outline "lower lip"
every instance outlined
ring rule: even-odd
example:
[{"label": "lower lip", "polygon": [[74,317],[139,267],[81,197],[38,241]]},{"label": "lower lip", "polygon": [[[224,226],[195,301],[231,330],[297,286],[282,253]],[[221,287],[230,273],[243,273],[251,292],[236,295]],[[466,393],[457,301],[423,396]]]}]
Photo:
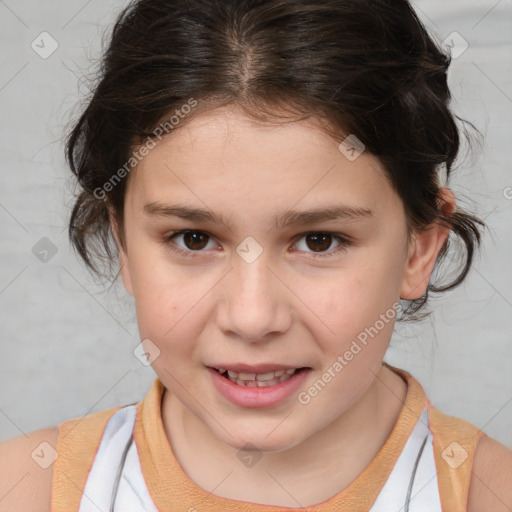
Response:
[{"label": "lower lip", "polygon": [[279,404],[291,396],[301,385],[311,369],[305,368],[297,372],[285,381],[273,386],[261,387],[251,387],[241,386],[232,382],[227,378],[222,376],[219,372],[211,368],[207,368],[211,375],[216,389],[230,402],[238,406],[248,408],[256,408],[271,407]]}]

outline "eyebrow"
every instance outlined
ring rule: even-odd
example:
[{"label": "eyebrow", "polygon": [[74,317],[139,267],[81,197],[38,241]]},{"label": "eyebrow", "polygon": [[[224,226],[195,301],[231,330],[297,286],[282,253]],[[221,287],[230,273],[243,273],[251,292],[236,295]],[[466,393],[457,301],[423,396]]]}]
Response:
[{"label": "eyebrow", "polygon": [[[374,216],[374,212],[370,209],[345,205],[334,205],[305,211],[291,210],[285,213],[279,218],[275,218],[275,228],[281,228],[291,226],[318,223],[331,220],[355,220]],[[176,217],[191,221],[209,223],[222,225],[230,229],[229,223],[223,216],[211,211],[197,208],[193,208],[182,205],[171,205],[158,202],[150,202],[145,205],[143,209],[144,213],[151,216],[172,217]]]}]

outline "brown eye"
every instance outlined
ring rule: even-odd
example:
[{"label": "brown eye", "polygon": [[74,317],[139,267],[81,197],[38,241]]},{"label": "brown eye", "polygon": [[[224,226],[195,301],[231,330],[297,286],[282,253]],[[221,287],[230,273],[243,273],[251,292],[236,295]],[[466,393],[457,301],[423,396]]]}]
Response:
[{"label": "brown eye", "polygon": [[340,254],[353,244],[350,239],[342,235],[326,232],[311,232],[303,235],[295,245],[294,248],[308,255],[309,258],[325,258],[339,254]]},{"label": "brown eye", "polygon": [[188,256],[199,256],[207,252],[207,249],[215,249],[217,246],[214,240],[207,233],[200,231],[185,230],[183,231],[177,232],[165,235],[163,239],[164,244],[178,254]]},{"label": "brown eye", "polygon": [[333,236],[328,233],[314,233],[306,235],[306,243],[308,248],[316,252],[321,252],[329,249],[332,243]]},{"label": "brown eye", "polygon": [[209,240],[209,236],[204,233],[196,231],[188,231],[183,233],[183,242],[188,249],[193,250],[201,250],[205,248]]}]

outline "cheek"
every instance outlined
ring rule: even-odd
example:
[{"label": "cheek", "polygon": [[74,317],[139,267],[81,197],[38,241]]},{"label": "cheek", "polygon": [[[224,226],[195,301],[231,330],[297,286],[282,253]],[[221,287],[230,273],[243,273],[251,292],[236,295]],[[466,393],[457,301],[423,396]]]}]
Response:
[{"label": "cheek", "polygon": [[196,298],[192,288],[186,285],[186,276],[172,268],[156,250],[143,250],[139,248],[151,246],[142,243],[135,245],[130,253],[130,272],[133,289],[139,327],[141,336],[162,342],[175,331],[180,319],[185,318],[187,312]]},{"label": "cheek", "polygon": [[185,369],[196,359],[196,353],[198,346],[195,340],[199,339],[202,328],[201,319],[197,317],[200,306],[194,307],[197,302],[194,296],[187,298],[186,294],[175,293],[174,283],[158,281],[155,285],[163,284],[160,289],[150,288],[150,282],[136,297],[136,305],[137,321],[141,340],[148,339],[156,346],[155,353],[158,353],[158,357],[152,361],[152,366],[156,373],[164,379],[168,376],[168,372],[185,384],[188,373]]},{"label": "cheek", "polygon": [[356,270],[352,269],[330,274],[323,279],[318,279],[313,282],[309,282],[310,286],[303,286],[300,297],[307,297],[306,305],[333,330],[341,330],[345,332],[370,321],[374,321],[391,306],[397,296],[397,286],[398,272],[395,272],[395,278],[388,269],[369,268],[362,267]]},{"label": "cheek", "polygon": [[[369,362],[373,359],[378,360],[385,352],[392,334],[398,306],[400,273],[399,265],[395,259],[386,257],[383,250],[376,259],[369,250],[366,255],[358,255],[358,264],[316,280],[301,290],[301,296],[308,297],[306,305],[315,313],[308,327],[311,331],[319,334],[318,339],[322,340],[324,351],[332,360],[349,349],[355,339],[361,348],[356,358]],[[353,351],[358,351],[357,345]]]},{"label": "cheek", "polygon": [[181,266],[173,265],[157,250],[153,256],[148,251],[134,250],[131,254],[131,270],[138,325],[141,339],[150,339],[162,352],[163,360],[171,354],[174,360],[167,363],[171,366],[175,366],[177,361],[185,355],[190,359],[198,347],[195,340],[199,340],[212,313],[212,302],[217,284],[222,275],[207,269],[200,271],[194,266]]}]

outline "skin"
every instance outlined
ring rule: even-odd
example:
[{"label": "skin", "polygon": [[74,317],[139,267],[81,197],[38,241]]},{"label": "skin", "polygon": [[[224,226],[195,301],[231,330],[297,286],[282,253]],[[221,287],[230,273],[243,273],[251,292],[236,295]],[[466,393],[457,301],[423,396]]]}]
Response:
[{"label": "skin", "polygon": [[[401,298],[413,299],[424,294],[437,256],[450,231],[437,223],[409,238],[402,201],[389,184],[378,159],[366,151],[352,163],[338,149],[339,143],[321,131],[314,119],[271,126],[249,120],[233,106],[201,114],[164,139],[131,173],[125,198],[124,247],[120,246],[121,273],[126,290],[134,296],[141,339],[150,339],[161,353],[152,366],[167,390],[161,403],[164,427],[174,453],[187,475],[200,486],[226,498],[291,507],[308,506],[324,501],[349,485],[375,456],[394,426],[407,390],[403,379],[381,365],[393,331],[394,321],[390,321],[308,405],[299,404],[296,395],[271,408],[253,409],[233,405],[215,390],[205,365],[244,362],[253,364],[271,362],[312,369],[300,391],[308,389],[347,350],[360,332],[371,326]],[[273,218],[291,210],[306,210],[338,204],[373,210],[373,215],[349,221],[340,219],[277,229]],[[206,209],[222,215],[230,226],[145,214],[144,205],[154,201]],[[235,250],[249,236],[255,239],[264,251],[253,263],[247,263]],[[264,455],[253,468],[245,468],[235,455],[250,442]],[[352,243],[343,247],[335,236],[320,250],[304,235],[326,231],[352,239]],[[206,234],[199,252],[182,235],[170,240],[168,235],[181,230],[194,230]],[[442,189],[444,214],[451,214],[456,206],[452,192]],[[172,242],[182,249],[195,257],[173,253]],[[314,254],[331,254],[315,260]]]}]

